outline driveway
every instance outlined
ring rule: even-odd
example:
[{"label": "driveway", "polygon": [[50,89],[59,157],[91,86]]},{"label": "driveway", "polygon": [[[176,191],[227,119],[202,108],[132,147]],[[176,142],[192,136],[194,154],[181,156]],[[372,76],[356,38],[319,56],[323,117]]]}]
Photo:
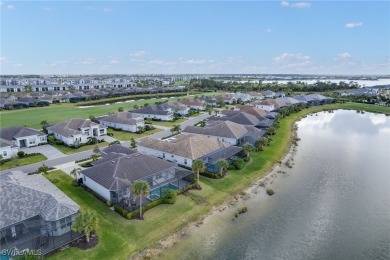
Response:
[{"label": "driveway", "polygon": [[61,152],[52,146],[47,144],[45,145],[38,146],[34,147],[24,148],[19,149],[21,150],[28,154],[33,153],[40,153],[44,155],[49,159],[47,160],[55,159],[66,156],[66,155]]},{"label": "driveway", "polygon": [[110,136],[106,135],[102,136],[100,136],[96,138],[100,140],[104,139],[106,142],[110,143],[114,141],[116,141],[118,140]]}]

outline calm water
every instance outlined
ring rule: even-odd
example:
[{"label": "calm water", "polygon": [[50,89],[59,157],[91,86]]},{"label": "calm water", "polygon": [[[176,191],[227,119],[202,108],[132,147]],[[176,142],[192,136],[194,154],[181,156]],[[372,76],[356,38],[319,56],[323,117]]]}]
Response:
[{"label": "calm water", "polygon": [[[249,199],[245,200],[221,213],[220,212],[206,219],[205,223],[198,228],[193,229],[182,241],[166,252],[160,259],[380,259],[390,259],[390,117],[370,113],[360,114],[353,111],[338,110],[333,113],[320,113],[309,116],[298,123],[298,134],[301,140],[294,158],[294,168],[285,168],[286,174],[280,174],[267,186],[273,188],[276,193],[272,196],[265,195],[265,188],[257,187],[256,192],[252,191]],[[248,206],[248,212],[236,218],[232,215],[243,205]]]}]

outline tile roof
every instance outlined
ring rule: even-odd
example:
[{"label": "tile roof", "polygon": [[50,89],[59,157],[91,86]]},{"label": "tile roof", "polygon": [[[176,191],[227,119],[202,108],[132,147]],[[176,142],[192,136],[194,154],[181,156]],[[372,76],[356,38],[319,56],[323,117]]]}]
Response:
[{"label": "tile roof", "polygon": [[248,113],[241,111],[237,111],[225,110],[221,112],[222,116],[218,117],[214,116],[207,118],[208,121],[217,121],[221,120],[226,121],[231,121],[239,124],[246,125],[257,126],[260,120],[256,117]]},{"label": "tile roof", "polygon": [[71,119],[52,126],[47,127],[47,129],[66,137],[69,137],[77,134],[81,134],[80,128],[86,128],[92,126],[99,126],[99,128],[106,128],[106,127],[93,122],[91,120],[81,119]]},{"label": "tile roof", "polygon": [[138,146],[142,146],[176,155],[180,156],[194,160],[206,155],[217,150],[229,147],[231,145],[226,143],[215,140],[202,135],[186,134],[182,134],[175,136],[175,139],[171,141],[166,141],[158,140],[148,137],[143,138],[138,142]]},{"label": "tile roof", "polygon": [[114,153],[131,154],[136,153],[136,151],[132,149],[125,147],[119,144],[114,144],[116,145],[111,145],[102,149],[102,152],[107,154],[110,153]]},{"label": "tile roof", "polygon": [[38,174],[28,175],[20,171],[0,173],[0,186],[1,190],[0,203],[0,229],[33,217],[39,215],[46,221],[55,221],[74,214],[79,211],[79,206],[43,176]]},{"label": "tile roof", "polygon": [[137,109],[129,111],[129,112],[143,114],[148,114],[163,115],[167,115],[172,114],[172,111],[165,106],[161,105],[151,105]]},{"label": "tile roof", "polygon": [[[0,139],[1,143],[8,144],[8,145],[5,146],[9,146],[9,144],[12,144],[14,139],[24,137],[36,135],[39,136],[46,136],[46,134],[37,130],[35,130],[30,128],[19,126],[17,126],[15,127],[4,128],[0,129]],[[2,144],[0,144],[0,147],[3,147]]]},{"label": "tile roof", "polygon": [[109,190],[115,191],[120,190],[126,187],[129,187],[132,182],[139,180],[161,171],[174,167],[176,165],[161,159],[137,153],[129,155],[127,154],[109,153],[102,156],[104,157],[93,164],[96,165],[81,172],[81,173],[90,178],[102,186]]},{"label": "tile roof", "polygon": [[138,123],[144,122],[143,116],[142,116],[139,114],[127,112],[119,112],[112,115],[107,116],[99,119],[99,121],[104,121],[108,122],[124,124],[129,125],[134,125]]},{"label": "tile roof", "polygon": [[246,126],[229,121],[212,121],[204,127],[194,126],[188,126],[182,131],[184,132],[196,134],[208,135],[229,138],[240,139],[246,135],[250,132],[259,132],[261,131],[252,126]]}]

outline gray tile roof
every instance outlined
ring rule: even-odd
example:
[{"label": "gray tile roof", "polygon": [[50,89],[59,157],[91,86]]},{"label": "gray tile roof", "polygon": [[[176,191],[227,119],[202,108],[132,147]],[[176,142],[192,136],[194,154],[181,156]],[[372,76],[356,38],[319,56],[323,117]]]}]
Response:
[{"label": "gray tile roof", "polygon": [[163,170],[171,168],[176,165],[161,159],[137,153],[129,155],[113,153],[103,155],[102,159],[95,162],[96,166],[92,167],[81,172],[83,174],[107,189],[113,191],[119,190],[129,186],[133,182],[151,175]]},{"label": "gray tile roof", "polygon": [[220,160],[221,159],[227,159],[235,155],[236,155],[242,151],[242,148],[237,146],[232,146],[225,149],[222,149],[209,154],[206,156],[208,164],[213,164]]},{"label": "gray tile roof", "polygon": [[80,128],[86,128],[92,126],[99,126],[99,128],[106,128],[106,127],[93,122],[91,120],[81,119],[71,119],[61,123],[53,125],[54,126],[47,127],[47,129],[66,137],[70,137],[77,134],[81,134]]},{"label": "gray tile roof", "polygon": [[54,185],[44,177],[38,174],[32,175],[28,175],[20,171],[14,171],[12,172],[0,173],[0,186],[1,190],[0,203],[0,229],[33,217],[39,215],[46,221],[55,221],[74,214],[79,211],[79,206],[68,197]]},{"label": "gray tile roof", "polygon": [[150,105],[145,107],[129,111],[129,112],[143,114],[147,114],[164,115],[168,115],[173,113],[165,106],[161,105]]},{"label": "gray tile roof", "polygon": [[111,145],[103,149],[102,148],[102,152],[107,154],[110,153],[114,153],[131,154],[136,153],[136,151],[132,149],[125,147],[119,144],[114,144],[116,145]]},{"label": "gray tile roof", "polygon": [[181,135],[176,135],[174,140],[168,141],[157,140],[149,137],[145,137],[138,142],[138,146],[142,146],[180,156],[194,160],[197,159],[214,151],[231,146],[231,145],[226,143],[215,140],[202,135],[186,134],[179,134]]},{"label": "gray tile roof", "polygon": [[12,144],[13,144],[12,140],[16,140],[16,138],[18,138],[36,135],[39,136],[46,136],[46,134],[37,130],[35,130],[30,128],[19,126],[14,127],[4,128],[0,129],[0,147],[5,147],[2,145],[8,146]]},{"label": "gray tile roof", "polygon": [[229,121],[212,121],[204,127],[192,126],[188,126],[182,131],[188,133],[208,135],[229,138],[240,139],[246,135],[250,132],[259,132],[261,131],[252,126],[246,126]]},{"label": "gray tile roof", "polygon": [[256,117],[252,115],[242,111],[235,111],[225,110],[220,113],[224,116],[220,117],[217,117],[213,116],[208,118],[207,120],[210,121],[217,121],[221,120],[226,121],[228,120],[239,124],[246,125],[257,126],[260,120]]},{"label": "gray tile roof", "polygon": [[104,121],[108,122],[124,124],[129,125],[137,125],[135,124],[144,122],[143,116],[142,116],[139,114],[127,112],[119,112],[112,115],[107,116],[99,119],[99,121]]}]

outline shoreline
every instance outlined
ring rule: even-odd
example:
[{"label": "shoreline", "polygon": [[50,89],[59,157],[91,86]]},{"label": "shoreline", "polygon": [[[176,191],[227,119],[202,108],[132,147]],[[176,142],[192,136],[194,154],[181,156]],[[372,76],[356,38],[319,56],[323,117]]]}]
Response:
[{"label": "shoreline", "polygon": [[132,255],[128,258],[133,260],[154,259],[159,256],[165,251],[168,250],[176,244],[180,242],[180,239],[184,237],[197,228],[209,219],[231,207],[237,206],[240,202],[245,201],[245,197],[253,193],[257,194],[257,188],[267,188],[267,185],[272,184],[275,178],[280,175],[286,173],[282,170],[286,167],[285,163],[289,162],[295,155],[298,144],[293,142],[297,134],[298,130],[297,123],[305,117],[311,114],[318,113],[316,112],[311,112],[299,117],[291,124],[290,136],[287,148],[280,160],[275,162],[271,168],[263,174],[251,182],[250,184],[234,194],[227,197],[225,199],[221,204],[214,205],[206,215],[200,216],[197,220],[190,223],[178,231],[161,240],[157,241],[155,246],[150,247]]}]

